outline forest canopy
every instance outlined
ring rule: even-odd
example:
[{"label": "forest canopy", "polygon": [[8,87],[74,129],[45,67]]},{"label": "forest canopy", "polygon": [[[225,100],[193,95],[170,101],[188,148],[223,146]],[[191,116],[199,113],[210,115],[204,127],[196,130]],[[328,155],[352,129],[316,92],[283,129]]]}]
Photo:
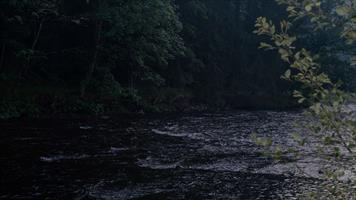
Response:
[{"label": "forest canopy", "polygon": [[[280,75],[288,68],[275,53],[260,51],[256,48],[263,39],[253,34],[255,19],[260,16],[266,16],[276,22],[286,17],[285,9],[272,0],[152,0],[148,1],[134,0],[9,0],[0,2],[0,88],[2,95],[0,101],[0,110],[9,115],[19,115],[26,112],[38,113],[44,110],[53,112],[101,112],[105,110],[158,111],[180,111],[196,109],[249,108],[275,108],[292,107],[296,105],[291,96],[294,87],[299,87],[280,79]],[[344,45],[342,38],[336,37],[338,26],[328,31],[314,31],[307,21],[301,21],[294,32],[303,37],[297,44],[319,54],[323,69],[334,81],[341,80],[343,89],[354,92],[356,88],[356,70],[354,66],[350,66],[344,54],[346,48],[353,48]],[[330,56],[330,49],[337,53]]]}]

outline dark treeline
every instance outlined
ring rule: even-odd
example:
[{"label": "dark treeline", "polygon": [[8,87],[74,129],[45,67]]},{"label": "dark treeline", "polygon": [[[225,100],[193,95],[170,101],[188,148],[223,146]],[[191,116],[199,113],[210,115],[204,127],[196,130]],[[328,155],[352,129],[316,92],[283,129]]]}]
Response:
[{"label": "dark treeline", "polygon": [[[275,53],[259,51],[257,48],[260,41],[253,33],[255,19],[262,15],[277,21],[284,17],[283,9],[272,0],[110,0],[5,0],[0,2],[0,84],[1,96],[0,109],[3,118],[21,115],[25,113],[58,112],[104,112],[109,110],[116,111],[176,111],[212,108],[277,108],[294,106],[290,96],[292,86],[279,78],[286,68]],[[332,76],[343,79],[346,89],[355,88],[354,69],[346,68],[341,60],[328,58],[326,69]],[[306,36],[305,40],[311,49],[319,50],[327,45],[337,46],[338,41],[329,41],[333,32],[327,32],[313,40]],[[306,32],[308,27],[304,26],[305,30],[295,30],[301,32]]]}]

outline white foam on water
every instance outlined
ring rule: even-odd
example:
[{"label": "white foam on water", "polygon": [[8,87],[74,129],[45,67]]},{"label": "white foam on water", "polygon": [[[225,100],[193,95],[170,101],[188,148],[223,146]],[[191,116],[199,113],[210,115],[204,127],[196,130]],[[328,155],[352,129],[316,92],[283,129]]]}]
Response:
[{"label": "white foam on water", "polygon": [[84,155],[72,155],[68,156],[64,155],[52,156],[44,156],[40,157],[40,160],[44,162],[56,162],[66,160],[77,160],[89,158],[90,156],[86,154],[82,154]]}]

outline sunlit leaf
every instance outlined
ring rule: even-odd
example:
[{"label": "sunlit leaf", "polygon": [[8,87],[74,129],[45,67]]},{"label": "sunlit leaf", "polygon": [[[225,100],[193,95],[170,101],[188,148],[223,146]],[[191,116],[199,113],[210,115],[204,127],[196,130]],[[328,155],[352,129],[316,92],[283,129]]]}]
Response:
[{"label": "sunlit leaf", "polygon": [[314,5],[310,3],[311,4],[307,4],[305,7],[305,9],[308,13],[309,12],[312,10],[313,6]]},{"label": "sunlit leaf", "polygon": [[351,12],[351,8],[346,6],[340,6],[336,8],[336,13],[341,16],[348,16]]}]

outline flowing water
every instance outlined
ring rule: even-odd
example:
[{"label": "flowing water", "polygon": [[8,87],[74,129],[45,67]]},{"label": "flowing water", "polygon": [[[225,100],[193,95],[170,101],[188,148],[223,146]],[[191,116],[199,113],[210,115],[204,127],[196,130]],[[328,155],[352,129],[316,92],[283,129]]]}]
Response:
[{"label": "flowing water", "polygon": [[[279,163],[262,155],[262,151],[251,139],[251,134],[255,132],[258,136],[271,137],[275,143],[285,147],[294,145],[290,136],[294,131],[304,131],[294,126],[294,121],[303,121],[303,115],[299,112],[245,111],[204,114],[175,115],[140,117],[112,117],[53,119],[44,119],[0,122],[0,158],[1,166],[0,199],[140,199],[282,199],[297,199],[302,188],[314,185],[316,180],[298,176],[291,170],[290,163]],[[308,161],[305,165],[313,167],[313,161]]]}]

